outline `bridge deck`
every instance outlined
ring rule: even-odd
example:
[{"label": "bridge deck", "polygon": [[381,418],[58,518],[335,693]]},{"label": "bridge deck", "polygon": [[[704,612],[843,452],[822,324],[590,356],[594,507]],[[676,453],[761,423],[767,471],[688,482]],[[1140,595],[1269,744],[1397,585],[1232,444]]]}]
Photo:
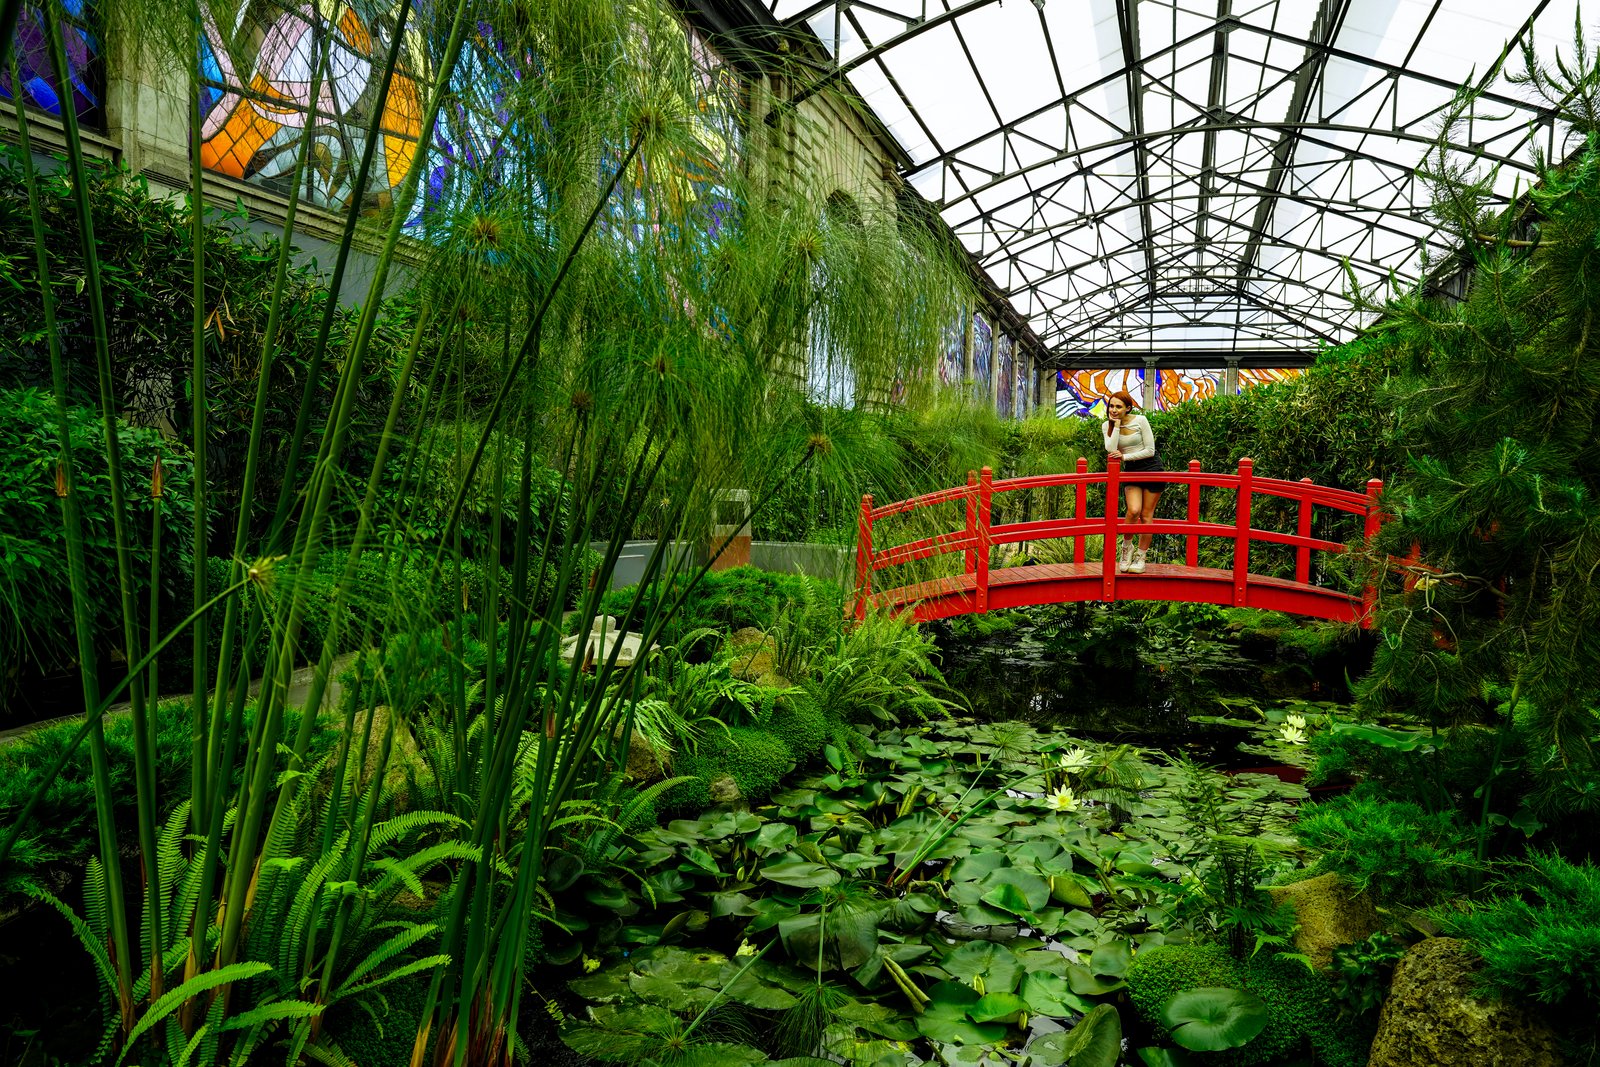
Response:
[{"label": "bridge deck", "polygon": [[[1117,573],[1114,596],[1107,597],[1101,561],[1083,564],[1046,564],[994,569],[988,573],[987,610],[1056,603],[1116,600],[1182,601],[1233,606],[1237,603],[1233,570],[1151,563],[1143,573]],[[1322,587],[1250,573],[1245,586],[1243,606],[1287,612],[1345,622],[1356,622],[1362,615],[1362,598]],[[873,592],[869,601],[879,607],[911,607],[916,621],[925,621],[978,611],[976,574],[966,574]]]}]

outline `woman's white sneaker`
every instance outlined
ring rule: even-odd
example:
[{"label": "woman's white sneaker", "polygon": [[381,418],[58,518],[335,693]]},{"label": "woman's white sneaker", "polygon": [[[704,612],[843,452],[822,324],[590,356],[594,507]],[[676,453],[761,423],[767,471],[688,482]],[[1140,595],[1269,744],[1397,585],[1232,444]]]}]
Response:
[{"label": "woman's white sneaker", "polygon": [[1125,568],[1128,573],[1141,573],[1145,571],[1146,567],[1146,560],[1147,552],[1144,550],[1137,550],[1133,553],[1131,562]]}]

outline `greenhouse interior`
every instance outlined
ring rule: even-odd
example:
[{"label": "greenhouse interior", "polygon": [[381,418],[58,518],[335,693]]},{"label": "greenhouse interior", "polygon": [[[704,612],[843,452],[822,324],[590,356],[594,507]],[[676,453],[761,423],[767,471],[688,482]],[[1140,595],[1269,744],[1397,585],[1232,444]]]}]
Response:
[{"label": "greenhouse interior", "polygon": [[0,990],[0,1063],[22,1067],[747,1067],[1600,1067],[1600,24],[1574,0],[155,0],[0,0]]}]

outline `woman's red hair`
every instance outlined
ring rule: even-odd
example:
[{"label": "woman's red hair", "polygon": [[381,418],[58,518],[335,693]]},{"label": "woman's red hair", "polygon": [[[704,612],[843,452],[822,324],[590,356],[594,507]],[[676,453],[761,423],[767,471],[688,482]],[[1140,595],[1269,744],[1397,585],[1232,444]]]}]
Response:
[{"label": "woman's red hair", "polygon": [[[1139,405],[1127,391],[1120,390],[1109,394],[1106,398],[1109,407],[1109,400],[1113,398],[1121,399],[1128,411],[1138,410]],[[1107,425],[1107,433],[1110,433],[1114,426],[1114,420],[1108,416]]]}]

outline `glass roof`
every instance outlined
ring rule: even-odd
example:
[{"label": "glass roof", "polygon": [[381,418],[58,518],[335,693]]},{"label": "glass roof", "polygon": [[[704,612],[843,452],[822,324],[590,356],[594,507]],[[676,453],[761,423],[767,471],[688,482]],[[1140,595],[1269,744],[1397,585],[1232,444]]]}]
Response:
[{"label": "glass roof", "polygon": [[1362,287],[1419,281],[1423,251],[1449,251],[1425,216],[1429,190],[1415,171],[1440,134],[1441,118],[1464,83],[1482,88],[1449,148],[1456,161],[1499,165],[1494,190],[1505,200],[1528,185],[1535,147],[1560,158],[1571,148],[1567,130],[1506,74],[1522,69],[1518,46],[1530,33],[1540,58],[1572,54],[1577,0],[937,0],[765,0],[774,19],[813,33],[835,65],[824,78],[845,77],[910,156],[904,177],[932,203],[1061,365],[1081,356],[1261,357],[1349,339],[1365,322],[1347,298],[1346,263]]}]

